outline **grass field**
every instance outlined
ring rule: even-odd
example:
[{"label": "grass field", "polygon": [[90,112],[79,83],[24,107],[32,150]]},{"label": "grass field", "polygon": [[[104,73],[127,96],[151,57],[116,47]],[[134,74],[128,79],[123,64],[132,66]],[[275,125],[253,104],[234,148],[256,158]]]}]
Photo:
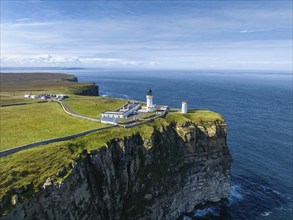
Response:
[{"label": "grass field", "polygon": [[1,114],[0,135],[1,133],[0,144],[0,151],[21,145],[43,140],[67,135],[80,132],[91,129],[106,126],[103,124],[73,117],[66,114],[58,103],[48,102],[50,103],[39,103],[26,105],[5,107],[0,107]]},{"label": "grass field", "polygon": [[127,103],[127,100],[117,99],[113,98],[97,97],[92,97],[76,96],[72,96],[72,98],[67,99],[64,101],[72,110],[74,112],[81,115],[97,118],[100,118],[102,112],[106,111],[107,110],[115,110]]},{"label": "grass field", "polygon": [[[3,195],[7,195],[11,198],[15,194],[14,189],[30,185],[29,190],[19,195],[19,202],[23,201],[23,199],[30,197],[33,193],[39,189],[38,186],[45,181],[47,177],[55,174],[59,171],[62,166],[66,166],[68,170],[68,165],[72,163],[74,158],[77,157],[80,152],[71,147],[65,142],[60,142],[47,145],[44,148],[43,146],[30,149],[23,151],[1,158],[0,159],[0,199]],[[9,201],[0,212],[0,216],[6,213],[12,208],[12,204]]]},{"label": "grass field", "polygon": [[[31,196],[35,192],[39,190],[40,184],[44,183],[47,178],[51,176],[56,178],[56,174],[63,166],[67,168],[68,172],[70,172],[70,164],[74,163],[74,159],[82,153],[85,149],[89,151],[100,147],[106,145],[106,143],[114,138],[123,138],[134,134],[139,133],[144,137],[149,139],[154,131],[155,124],[146,123],[146,124],[130,129],[125,129],[121,127],[117,127],[112,129],[97,132],[70,140],[46,145],[18,152],[5,157],[0,158],[0,200],[5,194],[11,197],[15,194],[14,189],[30,185],[28,192],[20,194],[19,201]],[[0,215],[5,213],[12,207],[11,203],[8,203]]]},{"label": "grass field", "polygon": [[[21,145],[27,144],[38,141],[69,135],[87,130],[107,126],[103,124],[73,117],[66,114],[58,103],[52,102],[38,103],[34,100],[28,99],[24,99],[23,95],[30,92],[34,94],[47,93],[63,93],[72,94],[65,101],[72,111],[78,114],[95,118],[99,118],[101,113],[107,110],[114,110],[125,104],[127,100],[100,97],[81,96],[73,95],[74,91],[81,89],[90,84],[80,84],[76,82],[74,76],[61,74],[25,74],[9,75],[1,73],[0,104],[6,104],[20,102],[30,102],[30,104],[5,107],[0,107],[0,114],[1,118],[0,127],[0,151]],[[11,200],[15,194],[14,190],[23,186],[30,186],[27,191],[19,195],[19,201],[31,196],[48,177],[52,177],[56,178],[56,174],[62,167],[66,167],[68,171],[66,175],[70,173],[71,167],[76,157],[80,156],[82,152],[97,149],[113,139],[128,137],[138,133],[144,138],[151,139],[154,130],[164,126],[168,126],[172,122],[180,124],[190,121],[200,124],[207,122],[220,121],[225,121],[219,114],[206,110],[191,110],[186,114],[179,113],[174,111],[167,114],[165,118],[159,118],[153,121],[134,127],[126,129],[122,127],[117,127],[107,130],[99,131],[83,136],[66,141],[54,143],[25,150],[0,158],[0,202],[4,195],[8,195]],[[11,202],[7,202],[0,215],[8,211],[12,206]],[[147,113],[145,117],[152,115],[154,113]]]},{"label": "grass field", "polygon": [[52,73],[0,73],[0,104],[7,104],[21,102],[32,102],[32,100],[24,98],[24,94],[38,94],[47,93],[56,94],[60,93],[71,94],[77,94],[85,87],[93,85],[92,83],[78,83],[73,75]]},{"label": "grass field", "polygon": [[[67,141],[60,142],[34,148],[18,152],[8,156],[0,158],[0,200],[4,195],[8,195],[12,199],[15,193],[14,190],[23,186],[30,186],[28,191],[19,196],[20,201],[30,196],[39,189],[40,184],[43,184],[48,177],[52,177],[56,178],[56,174],[64,165],[68,171],[67,176],[71,171],[70,164],[74,163],[74,158],[78,157],[84,150],[88,151],[97,149],[105,145],[112,139],[128,137],[138,133],[144,138],[150,139],[155,129],[168,125],[172,122],[181,123],[192,121],[199,123],[206,122],[211,122],[217,120],[223,121],[223,118],[217,113],[206,110],[194,110],[186,114],[176,113],[171,113],[167,114],[166,118],[159,118],[151,122],[146,123],[139,126],[127,129],[122,127],[118,127],[103,131],[99,131]],[[33,104],[25,106],[11,107],[3,107],[0,109],[6,109],[8,115],[14,114],[18,118],[12,117],[8,118],[9,122],[15,128],[10,127],[0,131],[6,135],[11,132],[16,141],[22,138],[19,135],[14,133],[14,128],[21,133],[24,128],[16,128],[20,118],[24,117],[27,122],[23,122],[26,130],[22,135],[25,137],[33,132],[40,132],[41,136],[48,132],[41,132],[46,128],[36,128],[32,125],[40,121],[45,120],[44,125],[53,128],[58,132],[65,131],[69,128],[72,123],[74,126],[70,129],[76,129],[77,122],[73,123],[71,117],[65,120],[59,123],[60,116],[64,116],[64,112],[54,111],[62,108],[56,103],[46,103],[44,104]],[[38,106],[35,111],[36,118],[31,124],[32,128],[28,124],[31,111],[30,106]],[[1,214],[6,212],[13,206],[8,202]],[[90,121],[82,121],[86,123],[78,122],[78,125],[85,126],[91,126]],[[47,112],[45,116],[40,116],[43,112]],[[18,114],[16,112],[20,107],[22,108]],[[50,114],[53,119],[47,119]],[[56,181],[59,181],[57,177]]]},{"label": "grass field", "polygon": [[29,103],[33,103],[38,101],[36,99],[32,99],[24,98],[24,96],[23,92],[0,92],[0,104],[5,104],[20,103],[24,103],[22,102]]},{"label": "grass field", "polygon": [[215,112],[213,112],[209,110],[189,110],[188,113],[184,114],[175,112],[168,113],[166,117],[166,120],[169,122],[174,122],[182,124],[188,121],[191,121],[196,123],[199,124],[206,122],[212,122],[217,120],[219,121],[223,121],[224,123],[224,120],[221,115]]}]

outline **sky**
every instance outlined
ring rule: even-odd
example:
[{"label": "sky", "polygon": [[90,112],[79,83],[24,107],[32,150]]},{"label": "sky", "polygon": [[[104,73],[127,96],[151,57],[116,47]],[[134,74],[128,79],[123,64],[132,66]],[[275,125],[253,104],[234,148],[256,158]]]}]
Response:
[{"label": "sky", "polygon": [[292,1],[273,0],[267,1],[250,0],[242,1],[237,0],[231,1],[218,0],[214,1],[205,0],[185,1],[93,1],[61,0],[57,1],[47,0],[1,0],[1,67],[20,67],[52,67],[87,67],[120,68],[189,69],[275,70],[292,71]]}]

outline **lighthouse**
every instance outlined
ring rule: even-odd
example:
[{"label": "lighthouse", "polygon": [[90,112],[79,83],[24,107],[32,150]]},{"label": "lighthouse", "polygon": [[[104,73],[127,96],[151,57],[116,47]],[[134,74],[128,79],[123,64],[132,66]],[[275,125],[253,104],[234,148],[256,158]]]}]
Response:
[{"label": "lighthouse", "polygon": [[146,99],[147,104],[146,108],[147,106],[147,111],[150,112],[155,111],[156,109],[153,103],[153,96],[152,91],[150,88],[147,92]]},{"label": "lighthouse", "polygon": [[189,102],[185,101],[182,101],[182,113],[187,113],[187,103]]}]

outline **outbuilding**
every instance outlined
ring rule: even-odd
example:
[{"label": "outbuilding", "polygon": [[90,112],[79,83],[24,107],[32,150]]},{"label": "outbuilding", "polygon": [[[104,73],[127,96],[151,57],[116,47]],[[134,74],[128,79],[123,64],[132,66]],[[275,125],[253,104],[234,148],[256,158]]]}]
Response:
[{"label": "outbuilding", "polygon": [[102,123],[109,124],[118,125],[118,122],[119,124],[118,118],[108,117],[102,117],[101,120]]}]

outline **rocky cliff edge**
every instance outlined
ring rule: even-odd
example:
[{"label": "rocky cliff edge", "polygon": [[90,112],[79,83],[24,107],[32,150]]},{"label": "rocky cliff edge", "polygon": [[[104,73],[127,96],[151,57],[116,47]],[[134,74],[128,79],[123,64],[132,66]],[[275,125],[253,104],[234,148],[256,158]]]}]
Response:
[{"label": "rocky cliff edge", "polygon": [[216,202],[228,197],[230,185],[230,168],[232,160],[227,146],[226,137],[227,131],[225,122],[216,120],[200,124],[189,121],[180,124],[173,122],[157,127],[152,133],[151,138],[146,139],[138,133],[128,137],[112,139],[106,145],[95,150],[85,151],[77,158],[71,171],[61,184],[55,183],[53,177],[47,179],[38,192],[29,199],[17,204],[8,214],[0,219],[176,219],[183,213],[192,211],[196,205],[203,204],[207,202]]}]

